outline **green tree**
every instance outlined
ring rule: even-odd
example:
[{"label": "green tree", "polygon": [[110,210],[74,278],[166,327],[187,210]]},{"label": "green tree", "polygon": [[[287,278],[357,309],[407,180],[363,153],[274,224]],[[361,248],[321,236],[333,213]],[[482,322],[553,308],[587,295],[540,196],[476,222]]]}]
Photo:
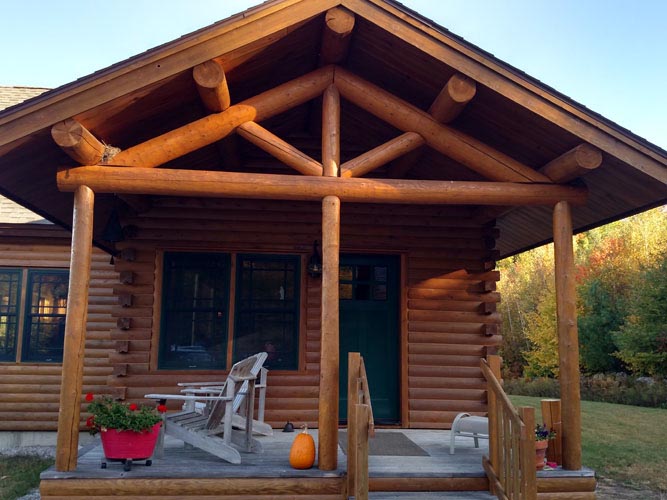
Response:
[{"label": "green tree", "polygon": [[630,295],[629,314],[624,324],[614,336],[618,349],[616,356],[630,367],[633,372],[640,375],[667,376],[667,298],[667,257],[663,257],[659,264],[642,272]]}]

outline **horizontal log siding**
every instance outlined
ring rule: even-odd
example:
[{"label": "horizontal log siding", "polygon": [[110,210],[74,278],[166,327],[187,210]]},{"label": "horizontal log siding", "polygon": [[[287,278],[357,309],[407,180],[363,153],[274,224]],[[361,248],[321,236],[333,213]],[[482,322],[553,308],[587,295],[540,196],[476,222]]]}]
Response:
[{"label": "horizontal log siding", "polygon": [[[49,363],[0,363],[0,431],[55,431],[57,427],[61,374],[61,365]],[[109,361],[109,353],[112,348],[111,329],[115,322],[111,315],[111,307],[115,300],[112,287],[118,280],[118,276],[109,262],[109,255],[95,248],[92,258],[90,291],[84,365],[83,391],[99,394],[109,393],[107,380],[112,371]],[[36,241],[22,245],[0,243],[0,267],[69,269],[70,245],[43,245]]]},{"label": "horizontal log siding", "polygon": [[[495,229],[483,227],[469,218],[469,209],[450,207],[377,206],[342,204],[341,251],[353,253],[402,253],[407,256],[408,340],[408,402],[410,428],[448,428],[457,412],[486,412],[486,394],[478,362],[487,346],[498,345],[501,337],[485,335],[496,330],[499,319],[494,307],[500,296],[494,290],[498,275],[493,269]],[[116,259],[116,272],[131,271],[133,282],[114,286],[116,295],[131,294],[132,306],[114,305],[112,313],[127,329],[115,328],[110,335],[121,347],[109,356],[115,372],[108,380],[119,395],[139,403],[148,392],[175,392],[176,382],[210,379],[212,375],[223,376],[221,372],[187,372],[151,370],[151,340],[157,331],[157,325],[153,325],[156,249],[244,252],[292,253],[310,257],[313,240],[321,240],[321,207],[315,203],[233,200],[158,198],[149,212],[124,222],[135,227],[133,237],[119,244],[119,248],[132,249],[134,261]],[[307,277],[303,292],[302,345],[301,367],[298,372],[277,371],[270,373],[265,419],[273,425],[282,427],[287,420],[317,425],[320,337],[320,281]]]}]

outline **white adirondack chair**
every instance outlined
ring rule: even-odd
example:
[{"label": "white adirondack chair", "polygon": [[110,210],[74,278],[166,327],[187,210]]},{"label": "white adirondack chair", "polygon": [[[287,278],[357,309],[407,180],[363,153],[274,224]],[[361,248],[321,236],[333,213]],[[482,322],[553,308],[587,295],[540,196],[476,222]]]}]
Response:
[{"label": "white adirondack chair", "polygon": [[[174,399],[186,401],[184,412],[165,414],[163,428],[156,449],[156,457],[163,456],[163,433],[174,437],[234,464],[242,463],[238,448],[248,452],[262,452],[261,443],[252,437],[254,417],[255,381],[267,357],[266,353],[262,352],[238,362],[233,365],[224,383],[212,383],[205,389],[205,393],[198,393],[196,387],[188,387],[184,395],[164,394],[147,394],[145,398],[163,401]],[[195,402],[206,402],[208,409],[204,413],[195,410]],[[234,429],[235,420],[237,425],[242,431]],[[238,414],[243,406],[243,414]]]}]

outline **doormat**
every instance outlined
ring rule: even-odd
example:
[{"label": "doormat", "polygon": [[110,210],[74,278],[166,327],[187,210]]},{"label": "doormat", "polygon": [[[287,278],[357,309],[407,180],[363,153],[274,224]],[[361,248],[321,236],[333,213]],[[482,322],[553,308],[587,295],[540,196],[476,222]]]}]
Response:
[{"label": "doormat", "polygon": [[[376,432],[375,437],[369,438],[369,455],[376,456],[429,456],[427,452],[425,451],[411,440],[402,432]],[[345,454],[347,454],[347,431],[339,431],[339,444]]]}]

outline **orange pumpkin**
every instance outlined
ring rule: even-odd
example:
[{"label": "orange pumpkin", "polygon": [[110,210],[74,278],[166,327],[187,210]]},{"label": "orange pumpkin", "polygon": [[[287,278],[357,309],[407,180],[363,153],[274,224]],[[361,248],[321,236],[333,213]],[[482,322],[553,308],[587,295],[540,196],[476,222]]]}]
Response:
[{"label": "orange pumpkin", "polygon": [[291,466],[296,469],[308,469],[312,467],[314,463],[316,453],[314,439],[307,431],[307,425],[305,425],[303,431],[296,436],[291,447],[289,461]]}]

